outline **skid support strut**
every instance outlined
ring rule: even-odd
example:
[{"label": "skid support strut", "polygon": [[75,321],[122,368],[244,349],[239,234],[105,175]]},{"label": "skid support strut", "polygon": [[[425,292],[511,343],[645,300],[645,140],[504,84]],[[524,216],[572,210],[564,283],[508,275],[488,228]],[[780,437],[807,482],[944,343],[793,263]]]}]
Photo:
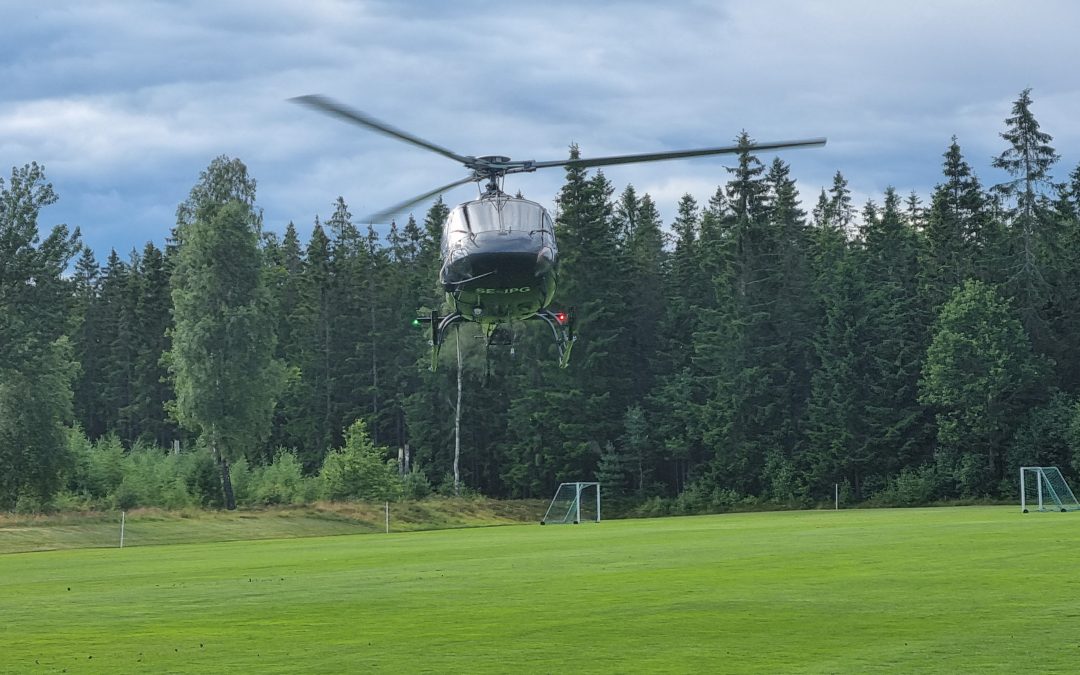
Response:
[{"label": "skid support strut", "polygon": [[430,368],[431,372],[436,370],[441,346],[445,340],[448,329],[454,324],[464,319],[463,315],[455,311],[447,316],[439,316],[435,310],[432,310],[429,316],[424,316],[418,317],[417,321],[428,323],[430,327],[430,332],[429,343],[432,348],[432,355]]},{"label": "skid support strut", "polygon": [[534,317],[545,321],[551,329],[559,352],[559,366],[565,369],[568,365],[572,348],[577,339],[575,332],[576,324],[576,313],[572,307],[568,313],[556,313],[546,309],[540,310]]}]

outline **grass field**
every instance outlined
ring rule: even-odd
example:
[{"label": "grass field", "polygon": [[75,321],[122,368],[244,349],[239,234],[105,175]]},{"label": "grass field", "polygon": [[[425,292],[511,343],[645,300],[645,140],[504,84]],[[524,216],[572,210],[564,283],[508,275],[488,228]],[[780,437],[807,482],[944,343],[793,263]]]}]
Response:
[{"label": "grass field", "polygon": [[[349,502],[233,511],[140,509],[126,514],[125,547],[304,537],[385,532],[384,506]],[[13,516],[0,514],[0,554],[78,548],[119,547],[121,512],[92,512],[41,516]],[[546,505],[542,500],[501,501],[479,498],[431,498],[426,500],[390,503],[390,527],[394,532],[514,524],[539,521]]]},{"label": "grass field", "polygon": [[0,556],[0,672],[333,672],[836,672],[1075,672],[1080,666],[1080,581],[1074,569],[1080,514],[1020,514],[1016,507],[756,513],[541,527],[529,525],[436,531],[10,554]]}]

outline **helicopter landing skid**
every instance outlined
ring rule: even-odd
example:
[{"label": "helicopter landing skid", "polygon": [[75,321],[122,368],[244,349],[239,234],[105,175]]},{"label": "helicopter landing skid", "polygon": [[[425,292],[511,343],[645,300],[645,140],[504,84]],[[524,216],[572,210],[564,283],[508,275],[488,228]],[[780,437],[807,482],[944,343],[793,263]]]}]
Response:
[{"label": "helicopter landing skid", "polygon": [[[556,313],[543,308],[530,318],[544,320],[551,330],[559,352],[559,366],[565,369],[568,365],[572,348],[577,339],[575,332],[576,324],[576,314],[572,307],[568,313]],[[456,311],[445,316],[440,316],[433,309],[428,316],[418,317],[419,321],[430,324],[430,336],[429,343],[432,348],[431,372],[437,369],[438,357],[447,332],[451,326],[466,319],[463,315]],[[495,345],[509,345],[513,348],[512,335],[507,331],[496,326],[485,336],[488,347]]]},{"label": "helicopter landing skid", "polygon": [[576,314],[573,307],[568,313],[556,313],[546,309],[539,310],[533,317],[544,320],[551,329],[559,352],[559,364],[561,368],[567,368],[572,348],[577,339],[575,332],[576,324]]},{"label": "helicopter landing skid", "polygon": [[437,368],[438,358],[441,346],[445,340],[446,334],[450,327],[460,321],[464,320],[464,316],[457,311],[445,316],[439,316],[435,310],[431,310],[429,317],[419,317],[418,320],[430,324],[430,334],[429,343],[432,348],[432,357],[430,370],[434,372]]}]

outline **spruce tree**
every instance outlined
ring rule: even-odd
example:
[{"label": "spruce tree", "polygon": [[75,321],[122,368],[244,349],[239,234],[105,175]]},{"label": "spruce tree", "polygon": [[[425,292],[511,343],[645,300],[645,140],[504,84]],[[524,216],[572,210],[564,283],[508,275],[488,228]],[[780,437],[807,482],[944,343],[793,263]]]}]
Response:
[{"label": "spruce tree", "polygon": [[[811,376],[804,436],[805,442],[798,464],[807,481],[809,496],[820,499],[832,491],[834,484],[847,483],[857,500],[863,497],[862,488],[870,468],[869,459],[863,452],[867,435],[860,406],[863,397],[861,373],[865,371],[866,323],[865,294],[862,276],[865,268],[859,264],[847,235],[848,216],[838,213],[822,189],[808,243],[813,298],[817,319],[814,335],[814,370]],[[847,186],[839,172],[833,186]]]},{"label": "spruce tree", "polygon": [[315,471],[328,451],[334,446],[334,412],[332,400],[333,353],[331,347],[331,328],[333,317],[330,241],[325,233],[317,218],[305,250],[300,289],[301,297],[296,310],[294,322],[298,352],[296,365],[300,371],[299,396],[305,401],[301,408],[303,424],[293,423],[291,433],[300,439],[298,450],[307,471]]},{"label": "spruce tree", "polygon": [[[712,464],[714,478],[744,494],[766,494],[785,501],[805,492],[793,477],[792,468],[798,441],[798,423],[805,405],[805,382],[808,372],[810,326],[797,309],[806,303],[791,294],[809,289],[801,244],[805,225],[785,164],[775,164],[769,177],[760,162],[750,154],[751,140],[745,133],[738,138],[743,148],[727,186],[727,197],[732,209],[728,242],[720,241],[725,261],[723,272],[714,279],[719,300],[716,310],[706,311],[696,347],[700,364],[713,377],[704,411],[705,442],[716,449]],[[797,313],[787,317],[788,308]]]},{"label": "spruce tree", "polygon": [[127,416],[131,421],[133,438],[145,438],[159,446],[165,446],[178,435],[173,421],[169,420],[166,410],[166,403],[174,398],[163,356],[170,350],[170,334],[172,326],[170,275],[163,252],[151,242],[147,242],[139,259],[135,288],[137,292],[133,313],[134,320],[131,333],[134,344],[134,372],[132,380],[132,393]]},{"label": "spruce tree", "polygon": [[1009,269],[1010,291],[1017,299],[1017,307],[1026,330],[1040,349],[1048,339],[1046,319],[1040,312],[1051,292],[1045,268],[1045,251],[1054,232],[1049,196],[1055,187],[1051,180],[1050,169],[1060,158],[1050,143],[1053,137],[1042,131],[1031,110],[1030,88],[1024,90],[1013,105],[1011,114],[1005,121],[1007,128],[1000,135],[1010,146],[993,160],[993,166],[1009,173],[1012,179],[995,186],[994,190],[1002,199],[1006,206],[1005,214],[1012,233],[1014,251]]},{"label": "spruce tree", "polygon": [[865,322],[864,342],[860,347],[866,354],[864,369],[859,375],[865,382],[858,390],[863,394],[860,404],[866,427],[866,448],[862,452],[882,478],[905,467],[917,466],[926,461],[930,438],[930,421],[918,399],[918,385],[923,357],[928,343],[928,316],[918,286],[920,249],[918,234],[905,224],[900,197],[893,188],[887,188],[883,207],[879,213],[869,212],[865,218],[859,258],[863,267]]},{"label": "spruce tree", "polygon": [[289,367],[289,378],[275,414],[275,428],[270,445],[297,449],[303,442],[303,435],[297,432],[303,412],[301,405],[299,368],[303,358],[304,337],[303,284],[304,256],[299,236],[294,223],[290,221],[283,236],[277,262],[272,264],[271,275],[275,281],[271,285],[274,295],[276,347],[274,356]]},{"label": "spruce tree", "polygon": [[924,292],[931,307],[938,308],[951,296],[953,290],[968,278],[982,278],[991,269],[998,266],[994,241],[988,238],[990,224],[989,201],[964,158],[955,136],[944,155],[943,173],[946,181],[936,187],[929,207],[925,231],[926,247],[922,264]]},{"label": "spruce tree", "polygon": [[117,434],[126,443],[133,441],[130,411],[135,364],[134,346],[132,336],[136,292],[134,288],[136,282],[132,266],[122,260],[114,248],[108,257],[102,276],[99,311],[104,328],[99,346],[106,362],[99,385],[104,409],[106,413],[105,431]]},{"label": "spruce tree", "polygon": [[75,418],[89,439],[95,440],[106,432],[108,419],[101,388],[108,365],[107,355],[103,348],[105,337],[105,323],[101,305],[101,270],[92,251],[85,246],[76,264],[74,277],[78,326],[73,336],[72,344],[74,355],[80,366],[74,385],[74,404]]},{"label": "spruce tree", "polygon": [[855,226],[855,209],[852,203],[851,195],[847,180],[839,170],[834,176],[833,184],[829,191],[827,211],[829,222],[840,229],[846,235],[850,234]]},{"label": "spruce tree", "polygon": [[1051,336],[1049,354],[1056,364],[1055,373],[1058,387],[1070,393],[1080,392],[1080,360],[1075,355],[1075,340],[1080,331],[1080,165],[1069,174],[1067,182],[1060,186],[1053,214],[1056,232],[1050,252],[1049,280],[1052,291],[1052,303],[1046,311]]}]

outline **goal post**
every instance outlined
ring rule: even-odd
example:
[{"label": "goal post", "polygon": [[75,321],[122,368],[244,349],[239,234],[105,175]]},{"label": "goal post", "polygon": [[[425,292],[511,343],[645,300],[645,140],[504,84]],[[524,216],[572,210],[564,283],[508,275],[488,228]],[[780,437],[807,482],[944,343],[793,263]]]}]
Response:
[{"label": "goal post", "polygon": [[584,519],[600,522],[600,482],[565,482],[560,484],[540,524],[565,524],[569,523],[578,524]]},{"label": "goal post", "polygon": [[1029,513],[1029,505],[1039,511],[1047,511],[1051,510],[1064,512],[1080,510],[1080,504],[1057,467],[1020,467],[1020,490],[1021,508],[1023,513]]}]

